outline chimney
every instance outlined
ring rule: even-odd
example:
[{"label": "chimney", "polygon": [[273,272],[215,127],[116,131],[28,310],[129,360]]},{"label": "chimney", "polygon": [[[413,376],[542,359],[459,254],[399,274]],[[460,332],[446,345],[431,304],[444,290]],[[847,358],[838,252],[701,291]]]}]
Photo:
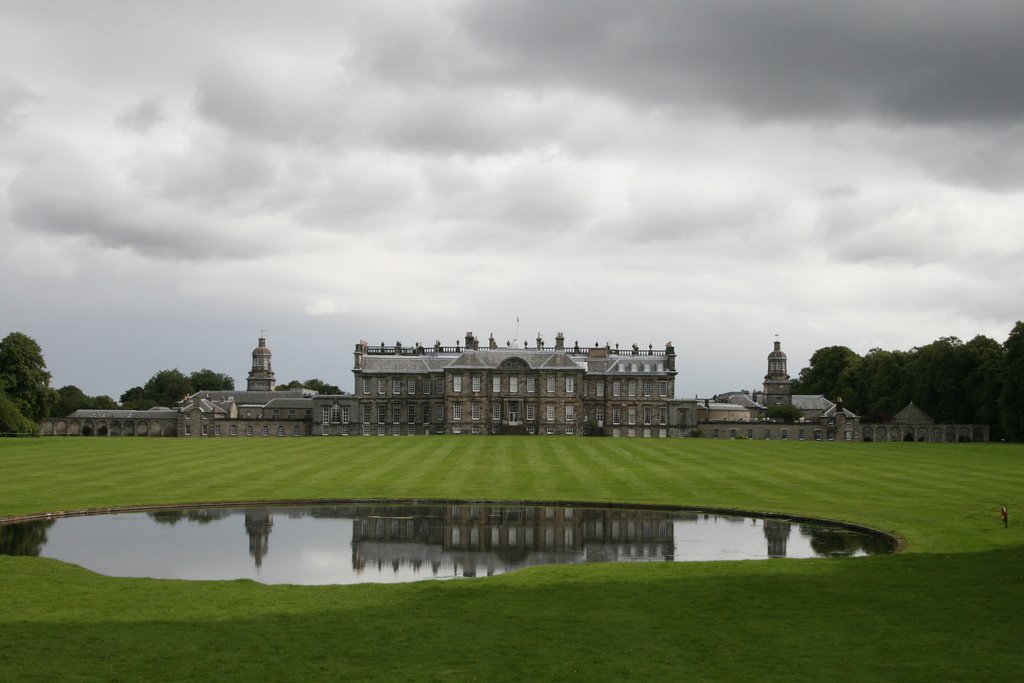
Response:
[{"label": "chimney", "polygon": [[564,350],[564,336],[562,332],[557,332],[556,336],[555,347],[558,350]]}]

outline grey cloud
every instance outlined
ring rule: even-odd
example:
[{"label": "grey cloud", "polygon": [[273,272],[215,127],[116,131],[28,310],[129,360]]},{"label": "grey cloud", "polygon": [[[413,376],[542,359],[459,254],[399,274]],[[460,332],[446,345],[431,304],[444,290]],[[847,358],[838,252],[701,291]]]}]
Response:
[{"label": "grey cloud", "polygon": [[654,105],[685,108],[722,108],[748,118],[841,118],[874,116],[932,123],[973,121],[1010,122],[1024,114],[1024,73],[1017,66],[1024,62],[1024,5],[1000,0],[984,0],[968,5],[947,0],[923,4],[908,1],[823,3],[812,0],[755,0],[718,2],[654,0],[553,3],[540,0],[470,4],[465,11],[466,30],[479,46],[505,57],[495,74],[521,83],[576,84]]},{"label": "grey cloud", "polygon": [[0,131],[15,125],[17,121],[26,115],[33,104],[41,101],[42,97],[32,89],[17,81],[0,77]]},{"label": "grey cloud", "polygon": [[79,237],[106,248],[131,250],[139,255],[161,259],[217,260],[253,258],[259,255],[258,245],[251,241],[234,239],[209,219],[178,207],[141,201],[103,180],[98,170],[69,159],[43,163],[24,169],[8,187],[11,215],[16,226],[23,229],[59,236]]},{"label": "grey cloud", "polygon": [[309,74],[295,73],[290,80],[274,78],[237,64],[219,64],[205,67],[198,83],[195,98],[195,110],[207,120],[244,135],[290,144],[326,144],[337,142],[351,126],[342,99],[330,83],[321,83]]},{"label": "grey cloud", "polygon": [[119,114],[116,119],[117,124],[133,131],[143,133],[149,130],[166,118],[162,103],[156,98],[146,98],[139,101]]}]

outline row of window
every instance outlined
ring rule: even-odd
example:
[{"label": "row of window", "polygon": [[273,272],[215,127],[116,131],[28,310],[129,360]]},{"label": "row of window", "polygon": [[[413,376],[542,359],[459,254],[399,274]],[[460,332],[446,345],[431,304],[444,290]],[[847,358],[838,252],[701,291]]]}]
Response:
[{"label": "row of window", "polygon": [[[377,378],[377,396],[387,395],[390,382],[390,395],[416,395],[420,388],[423,394],[430,395],[432,391],[440,396],[444,394],[444,380],[440,378],[436,379],[398,378]],[[651,379],[642,380],[610,380],[610,391],[613,398],[625,395],[650,397],[654,395],[655,381]],[[515,394],[520,393],[521,378],[516,376],[503,377],[495,374],[491,379],[491,392]],[[605,397],[606,380],[593,380],[584,382],[584,396],[589,396],[591,392],[597,397]],[[573,374],[562,377],[565,394],[575,393],[577,389],[577,379]],[[483,385],[483,376],[479,375],[471,375],[469,379],[469,393],[480,393]],[[557,376],[549,375],[544,378],[544,386],[546,393],[553,393],[557,391],[558,380]],[[460,375],[452,375],[452,393],[460,393],[464,391],[464,377]],[[537,377],[529,376],[525,378],[525,393],[537,393]],[[657,380],[658,397],[669,397],[669,386],[667,380]],[[365,377],[362,382],[362,394],[370,395],[374,380]]]},{"label": "row of window", "polygon": [[[238,425],[229,425],[227,433],[231,436],[239,436],[239,429]],[[255,436],[255,429],[253,425],[246,425],[244,431],[245,436]],[[223,436],[222,425],[213,425],[212,432],[214,436]],[[211,431],[208,424],[201,424],[201,436],[209,436]],[[263,425],[260,429],[260,436],[270,436],[270,425]],[[301,436],[301,427],[298,425],[293,425],[291,431],[291,436]],[[286,435],[286,428],[281,425],[276,427],[275,434],[282,437]],[[185,422],[184,427],[184,436],[192,436],[191,424]]]},{"label": "row of window", "polygon": [[[740,438],[739,430],[731,427],[726,434],[727,438],[733,439]],[[821,441],[824,433],[821,429],[814,429],[811,434],[814,441]],[[790,429],[781,429],[779,433],[780,440],[789,440],[790,434]],[[797,430],[797,440],[801,441],[806,440],[807,437],[805,428]],[[761,438],[768,440],[773,439],[773,432],[769,429],[764,429]],[[852,441],[852,430],[844,430],[842,434],[843,441]],[[751,428],[746,430],[745,438],[750,439],[755,439],[755,430]],[[716,428],[713,429],[712,438],[723,438],[722,430]],[[834,430],[830,430],[827,436],[830,441],[835,439]]]},{"label": "row of window", "polygon": [[[431,422],[431,405],[392,406],[377,405],[376,424],[399,424],[403,422],[403,413],[407,423],[414,424],[420,421],[427,423]],[[624,422],[629,425],[638,424],[638,416],[643,425],[655,424],[655,406],[630,407],[624,408],[615,405],[611,410],[611,422],[614,426]],[[491,422],[499,422],[506,417],[511,422],[519,422],[522,418],[529,423],[537,420],[537,405],[533,403],[525,404],[522,416],[514,408],[507,411],[501,403],[492,403],[490,413]],[[323,424],[348,424],[350,420],[349,407],[323,407]],[[483,416],[482,404],[476,401],[468,403],[468,418],[472,421],[480,421]],[[464,402],[453,402],[451,420],[458,422],[465,418],[467,412]],[[563,408],[564,422],[575,422],[577,418],[577,405],[567,403]],[[556,421],[557,405],[546,403],[543,407],[545,421],[552,422]],[[433,407],[434,422],[445,422],[445,405],[436,403]],[[665,426],[668,422],[668,407],[657,406],[657,424]],[[363,404],[362,423],[367,424],[372,422],[373,412],[371,404]],[[604,406],[596,406],[593,418],[599,423],[603,423],[606,416]]]}]

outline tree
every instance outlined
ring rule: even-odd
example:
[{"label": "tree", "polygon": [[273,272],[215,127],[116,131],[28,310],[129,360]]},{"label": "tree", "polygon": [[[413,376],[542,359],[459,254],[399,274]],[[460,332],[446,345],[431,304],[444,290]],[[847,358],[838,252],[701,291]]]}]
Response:
[{"label": "tree", "polygon": [[780,420],[786,423],[791,423],[795,422],[801,418],[802,414],[798,407],[789,404],[780,404],[767,407],[766,415],[769,419],[776,420]]},{"label": "tree", "polygon": [[212,370],[205,368],[201,370],[193,372],[189,375],[189,379],[191,386],[191,392],[202,391],[210,391],[233,390],[235,386],[234,378],[222,373],[217,373]]},{"label": "tree", "polygon": [[338,394],[342,393],[339,387],[327,383],[315,378],[304,381],[304,387],[313,390],[321,394]]},{"label": "tree", "polygon": [[999,425],[1004,438],[1017,441],[1024,439],[1024,322],[1018,321],[1003,346],[1005,353],[1005,362],[1002,387],[999,400]]},{"label": "tree", "polygon": [[991,425],[995,434],[1001,434],[999,427],[999,400],[1004,387],[1005,353],[1003,346],[993,339],[980,335],[965,344],[965,351],[968,355],[971,369],[962,381],[962,394],[970,409],[971,423],[986,424]]},{"label": "tree", "polygon": [[812,355],[809,367],[802,369],[797,380],[793,386],[793,393],[800,394],[822,394],[834,400],[845,393],[841,381],[844,371],[859,359],[859,355],[847,347],[843,346],[831,346],[819,349]]},{"label": "tree", "polygon": [[156,405],[155,401],[149,398],[144,388],[140,386],[136,386],[129,389],[120,396],[120,403],[122,408],[134,410],[147,410]]},{"label": "tree", "polygon": [[186,395],[192,393],[193,389],[189,378],[175,368],[157,372],[144,386],[145,396],[157,406],[173,406],[183,399]]},{"label": "tree", "polygon": [[341,394],[342,392],[339,387],[327,383],[317,378],[313,378],[302,382],[294,380],[286,384],[277,386],[277,390],[282,391],[300,388],[310,389],[315,391],[320,394]]},{"label": "tree", "polygon": [[843,397],[846,405],[854,412],[860,414],[866,422],[887,422],[910,401],[904,392],[906,353],[899,351],[886,351],[879,348],[872,348],[866,355],[847,367],[841,379],[845,393]]},{"label": "tree", "polygon": [[93,397],[87,395],[75,385],[68,385],[56,390],[58,399],[51,412],[51,416],[61,417],[66,416],[79,409],[117,409],[117,403],[111,398],[104,395]]},{"label": "tree", "polygon": [[22,413],[19,407],[7,394],[2,391],[3,387],[0,384],[0,435],[11,435],[15,434],[24,435],[37,433],[36,424]]},{"label": "tree", "polygon": [[49,386],[51,375],[46,369],[41,349],[36,341],[21,332],[12,332],[0,341],[0,382],[5,388],[5,393],[18,408],[22,415],[32,421],[38,421],[49,415],[51,406],[56,402],[56,393]]}]

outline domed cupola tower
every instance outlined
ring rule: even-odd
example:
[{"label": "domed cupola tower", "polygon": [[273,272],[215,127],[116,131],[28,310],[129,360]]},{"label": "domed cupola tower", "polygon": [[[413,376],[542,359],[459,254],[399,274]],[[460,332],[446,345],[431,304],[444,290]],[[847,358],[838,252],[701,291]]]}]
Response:
[{"label": "domed cupola tower", "polygon": [[252,368],[247,379],[247,391],[273,391],[276,386],[276,379],[271,367],[271,351],[266,347],[265,338],[261,335],[258,342],[258,347],[252,351]]},{"label": "domed cupola tower", "polygon": [[768,371],[763,383],[764,397],[764,402],[767,407],[778,405],[792,405],[792,395],[791,380],[787,372],[787,356],[781,349],[781,342],[777,340],[774,343],[774,349],[768,356]]}]

